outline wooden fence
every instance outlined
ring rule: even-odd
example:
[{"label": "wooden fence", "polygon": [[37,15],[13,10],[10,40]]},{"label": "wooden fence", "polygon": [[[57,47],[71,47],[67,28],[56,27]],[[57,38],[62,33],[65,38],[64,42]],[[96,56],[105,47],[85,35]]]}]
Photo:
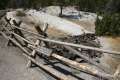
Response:
[{"label": "wooden fence", "polygon": [[[7,19],[5,16],[4,19],[6,23],[1,25],[2,29],[0,32],[8,41],[7,45],[8,44],[12,44],[11,43],[17,46],[24,52],[24,56],[29,59],[27,66],[29,67],[35,64],[47,72],[51,75],[58,79],[63,80],[75,80],[77,79],[71,76],[63,74],[65,73],[60,72],[53,68],[48,66],[49,65],[45,65],[40,62],[36,60],[36,56],[41,55],[45,56],[49,58],[51,58],[51,57],[62,62],[63,63],[78,70],[90,75],[93,76],[97,77],[101,79],[109,79],[111,80],[116,78],[117,72],[117,70],[113,75],[109,73],[108,69],[96,62],[92,59],[80,53],[78,50],[74,49],[75,48],[83,48],[96,51],[102,52],[107,54],[120,55],[120,52],[106,50],[94,47],[87,46],[78,44],[76,44],[65,42],[60,41],[52,40],[46,37],[45,32],[47,30],[48,26],[47,25],[44,31],[41,31],[37,26],[37,28],[35,27],[38,33],[35,33],[31,31],[26,30],[20,27],[21,22],[17,23],[14,19],[13,23],[15,24],[12,24],[10,23],[11,19]],[[79,63],[73,60],[71,60],[55,53],[53,51],[50,47],[50,45],[48,48],[47,44],[50,44],[48,43],[53,43],[57,45],[61,45],[69,51],[79,56],[87,62],[91,64],[91,65],[87,65]],[[32,34],[36,36],[37,36],[36,42],[34,42],[30,41],[25,38],[23,33],[21,32],[23,31]],[[25,46],[20,42],[21,40],[25,42],[26,44]],[[41,43],[45,43],[47,45],[43,46]],[[25,48],[28,48],[32,50],[30,51],[27,49]],[[95,66],[97,67],[97,68],[92,67]],[[92,64],[93,66],[91,66]],[[97,69],[98,67],[99,69]]]}]

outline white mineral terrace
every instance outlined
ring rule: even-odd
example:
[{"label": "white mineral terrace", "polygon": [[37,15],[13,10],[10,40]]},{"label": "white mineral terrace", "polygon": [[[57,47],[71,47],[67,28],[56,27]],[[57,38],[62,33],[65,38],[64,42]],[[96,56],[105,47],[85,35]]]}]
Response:
[{"label": "white mineral terrace", "polygon": [[[33,22],[37,24],[42,23],[46,23],[52,26],[49,27],[52,27],[67,33],[70,35],[80,35],[86,33],[93,33],[91,32],[86,30],[81,26],[74,23],[61,18],[47,14],[43,12],[34,10],[30,10],[27,12],[25,13],[29,16],[29,20],[30,19],[33,21],[35,21]],[[18,19],[14,17],[15,13],[16,12],[10,12],[6,14],[8,15],[6,16],[9,18],[16,19]]]}]

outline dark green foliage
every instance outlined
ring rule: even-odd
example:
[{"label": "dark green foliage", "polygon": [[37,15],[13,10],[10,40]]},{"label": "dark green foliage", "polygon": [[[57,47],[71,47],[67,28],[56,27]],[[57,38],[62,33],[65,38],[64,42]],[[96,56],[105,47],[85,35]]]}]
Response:
[{"label": "dark green foliage", "polygon": [[0,9],[11,8],[31,8],[38,9],[38,8],[52,5],[53,1],[54,0],[0,0]]},{"label": "dark green foliage", "polygon": [[102,20],[101,20],[97,18],[96,25],[96,29],[95,27],[96,31],[96,35],[102,36],[106,35],[107,36],[120,36],[120,14],[119,13],[115,13],[113,14],[106,14],[104,15]]},{"label": "dark green foliage", "polygon": [[48,6],[52,5],[52,1],[54,0],[29,0],[27,1],[28,3],[27,7],[32,8],[36,8],[34,9],[38,8]]},{"label": "dark green foliage", "polygon": [[7,3],[10,1],[7,0],[0,0],[0,9],[5,9],[7,7]]},{"label": "dark green foliage", "polygon": [[103,15],[103,19],[101,20],[100,21],[97,17],[96,26],[96,34],[100,36],[102,36],[107,35],[108,37],[108,35],[111,36],[120,36],[120,5],[119,7],[120,3],[120,0],[110,0],[107,4]]},{"label": "dark green foliage", "polygon": [[22,17],[26,16],[25,12],[21,11],[17,11],[16,16]]},{"label": "dark green foliage", "polygon": [[104,10],[106,3],[110,1],[108,0],[78,0],[76,1],[78,6],[79,6],[79,10],[90,12],[99,12],[103,10]]},{"label": "dark green foliage", "polygon": [[[30,8],[39,9],[40,7],[44,7],[54,5],[60,6],[61,9],[60,16],[62,16],[62,9],[67,6],[76,6],[78,9],[79,10],[90,12],[96,12],[101,14],[102,12],[103,18],[102,20],[97,19],[96,24],[96,34],[99,35],[120,35],[120,0],[0,0],[0,9],[11,8]],[[24,16],[25,15],[21,13],[17,14],[20,15]]]},{"label": "dark green foliage", "polygon": [[105,11],[107,13],[114,13],[119,12],[120,14],[120,0],[111,0],[107,3]]},{"label": "dark green foliage", "polygon": [[57,5],[61,7],[61,9],[66,6],[70,6],[71,5],[72,6],[76,6],[80,8],[78,9],[83,11],[98,12],[95,10],[98,10],[103,9],[104,5],[110,0],[0,0],[0,8],[2,8],[2,9],[7,7],[14,8],[35,8],[36,9],[42,7],[53,5]]},{"label": "dark green foliage", "polygon": [[94,11],[95,9],[95,5],[96,5],[94,0],[79,0],[79,1],[78,5],[80,10],[85,11]]}]

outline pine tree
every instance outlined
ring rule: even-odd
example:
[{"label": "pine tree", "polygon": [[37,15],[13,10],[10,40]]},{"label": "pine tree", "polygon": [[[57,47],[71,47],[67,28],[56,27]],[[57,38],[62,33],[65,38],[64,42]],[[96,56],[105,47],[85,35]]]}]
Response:
[{"label": "pine tree", "polygon": [[8,0],[0,0],[0,9],[4,9],[8,7],[7,6]]}]

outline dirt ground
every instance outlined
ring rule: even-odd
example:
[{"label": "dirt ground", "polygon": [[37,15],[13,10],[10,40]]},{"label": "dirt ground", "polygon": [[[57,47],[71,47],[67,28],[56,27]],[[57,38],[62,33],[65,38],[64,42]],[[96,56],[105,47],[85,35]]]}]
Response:
[{"label": "dirt ground", "polygon": [[9,47],[5,46],[5,42],[7,42],[6,38],[5,40],[1,35],[0,38],[0,80],[53,80],[55,79],[51,77],[41,70],[37,68],[27,68],[26,65],[28,60],[26,60],[24,56],[21,54],[23,53],[19,48],[13,47]]}]

